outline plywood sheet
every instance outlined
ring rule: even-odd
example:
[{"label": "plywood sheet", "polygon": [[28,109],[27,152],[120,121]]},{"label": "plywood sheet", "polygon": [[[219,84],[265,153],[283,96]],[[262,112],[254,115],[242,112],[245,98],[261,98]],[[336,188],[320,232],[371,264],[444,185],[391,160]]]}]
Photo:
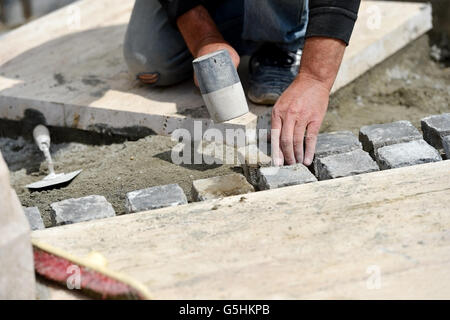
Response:
[{"label": "plywood sheet", "polygon": [[145,284],[157,299],[262,299],[337,298],[356,299],[450,298],[450,178],[450,161],[435,163],[301,185],[158,210],[33,232],[33,238],[66,250],[80,258],[93,250],[102,253],[108,261],[111,269],[125,273]]}]

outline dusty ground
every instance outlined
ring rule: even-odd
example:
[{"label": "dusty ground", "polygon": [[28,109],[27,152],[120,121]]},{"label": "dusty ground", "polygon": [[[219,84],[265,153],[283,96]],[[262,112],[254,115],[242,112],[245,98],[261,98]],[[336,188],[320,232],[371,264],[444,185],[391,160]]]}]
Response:
[{"label": "dusty ground", "polygon": [[[30,193],[23,185],[41,179],[47,174],[42,155],[33,144],[22,139],[0,138],[0,147],[12,172],[12,183],[24,206],[38,206],[48,227],[51,223],[49,204],[52,202],[95,194],[104,195],[113,205],[118,214],[124,213],[124,200],[126,192],[152,186],[178,182],[192,201],[191,186],[193,180],[201,178],[226,174],[240,170],[229,166],[178,166],[170,163],[170,151],[174,143],[168,137],[151,136],[137,141],[98,146],[75,143],[54,144],[52,149],[55,159],[57,172],[68,172],[80,169],[85,170],[69,186],[56,190]],[[429,58],[429,49],[427,37],[423,37],[406,48],[331,97],[330,107],[321,131],[351,130],[356,134],[362,125],[389,122],[396,120],[411,120],[418,128],[421,117],[450,111],[450,69],[436,63]]]},{"label": "dusty ground", "polygon": [[428,40],[427,36],[423,36],[352,83],[339,91],[331,97],[329,109],[322,127],[321,131],[351,130],[356,134],[362,125],[391,122],[397,120],[409,120],[420,129],[420,119],[429,115],[450,112],[450,68],[439,64],[430,59]]}]

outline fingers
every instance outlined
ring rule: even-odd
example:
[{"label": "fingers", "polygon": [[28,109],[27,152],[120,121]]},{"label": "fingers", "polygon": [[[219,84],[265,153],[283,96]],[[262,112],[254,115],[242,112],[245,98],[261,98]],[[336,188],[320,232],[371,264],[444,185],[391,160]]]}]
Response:
[{"label": "fingers", "polygon": [[294,151],[294,131],[296,123],[296,119],[288,114],[287,114],[283,122],[283,125],[281,131],[281,137],[280,141],[281,149],[283,153],[285,164],[290,165],[295,164],[296,162]]},{"label": "fingers", "polygon": [[284,159],[282,151],[281,153],[280,143],[282,123],[282,121],[278,114],[274,111],[272,114],[272,128],[270,136],[271,142],[272,161],[274,166],[282,166],[284,162]]},{"label": "fingers", "polygon": [[304,155],[304,139],[306,126],[305,123],[300,120],[297,122],[295,126],[293,139],[294,149],[295,158],[297,163],[303,163]]},{"label": "fingers", "polygon": [[273,161],[275,166],[288,165],[292,165],[296,163],[302,163],[304,158],[304,145],[303,141],[305,134],[306,124],[300,119],[298,117],[297,113],[285,113],[281,118],[275,108],[272,117],[272,130],[271,134],[272,154]]},{"label": "fingers", "polygon": [[317,142],[317,138],[319,131],[320,127],[320,123],[314,122],[310,122],[306,130],[306,134],[305,143],[306,144],[305,151],[304,165],[307,166],[311,165],[312,162],[314,158],[316,144]]}]

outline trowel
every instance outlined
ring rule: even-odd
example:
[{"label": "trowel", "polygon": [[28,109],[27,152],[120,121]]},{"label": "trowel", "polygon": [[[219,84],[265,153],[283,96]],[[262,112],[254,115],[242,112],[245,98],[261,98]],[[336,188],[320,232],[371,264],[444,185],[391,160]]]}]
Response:
[{"label": "trowel", "polygon": [[53,161],[50,154],[50,137],[49,130],[44,125],[39,125],[34,128],[33,132],[33,136],[35,141],[39,148],[44,154],[47,162],[48,168],[50,173],[43,180],[39,181],[26,185],[27,188],[32,189],[40,189],[54,187],[62,184],[67,183],[74,179],[82,170],[78,170],[67,174],[62,173],[56,174],[54,168]]}]

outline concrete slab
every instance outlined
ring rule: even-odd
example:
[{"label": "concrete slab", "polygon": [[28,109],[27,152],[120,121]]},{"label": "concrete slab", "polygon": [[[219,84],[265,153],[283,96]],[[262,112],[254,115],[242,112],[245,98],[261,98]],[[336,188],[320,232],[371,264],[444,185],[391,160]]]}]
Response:
[{"label": "concrete slab", "polygon": [[[244,199],[238,196],[136,214],[36,231],[32,235],[33,239],[55,246],[81,258],[94,250],[102,254],[108,260],[110,269],[125,273],[147,286],[155,299],[416,299],[448,299],[450,295],[450,245],[448,227],[450,220],[448,198],[450,179],[442,179],[450,170],[450,160],[427,164],[247,194]],[[211,210],[212,203],[216,204],[217,210]]]},{"label": "concrete slab", "polygon": [[382,170],[427,163],[441,161],[442,159],[438,151],[423,140],[418,140],[409,142],[392,145],[380,148],[377,152],[376,157],[377,162]]},{"label": "concrete slab", "polygon": [[193,190],[194,196],[198,201],[202,201],[221,198],[226,197],[250,193],[255,191],[252,185],[249,184],[244,176],[239,174],[229,174],[231,175],[219,176],[215,177],[206,179],[195,180],[193,183]]},{"label": "concrete slab", "polygon": [[130,192],[126,194],[126,200],[125,207],[127,213],[132,213],[157,209],[170,206],[175,206],[187,203],[187,199],[182,188],[177,184],[168,184],[170,185],[158,186]]},{"label": "concrete slab", "polygon": [[[151,88],[139,85],[128,72],[122,57],[122,43],[134,0],[82,0],[74,3],[78,16],[64,8],[32,22],[7,34],[0,39],[0,118],[15,120],[23,119],[27,109],[34,109],[43,114],[48,125],[72,127],[87,130],[132,134],[148,129],[160,134],[168,135],[178,128],[186,128],[192,132],[195,120],[200,120],[202,128],[215,127],[221,130],[226,128],[254,129],[258,127],[258,120],[267,120],[267,107],[250,105],[251,113],[237,119],[218,125],[211,124],[200,95],[191,81],[169,88]],[[341,88],[431,28],[431,12],[430,5],[364,1],[361,7],[360,16],[333,90]]]},{"label": "concrete slab", "polygon": [[266,107],[252,106],[252,113],[226,123],[215,125],[210,121],[202,99],[192,82],[187,82],[171,88],[151,88],[141,85],[129,74],[122,56],[122,44],[134,1],[130,0],[81,0],[73,4],[79,13],[80,22],[74,21],[73,12],[63,8],[9,33],[2,38],[0,44],[0,118],[16,120],[23,118],[26,109],[34,109],[42,113],[49,125],[73,127],[87,130],[134,134],[143,128],[147,128],[159,134],[167,135],[179,128],[185,128],[192,132],[195,120],[200,120],[203,130],[212,127],[222,130],[229,128],[237,129],[256,128],[258,115],[267,111]]}]

